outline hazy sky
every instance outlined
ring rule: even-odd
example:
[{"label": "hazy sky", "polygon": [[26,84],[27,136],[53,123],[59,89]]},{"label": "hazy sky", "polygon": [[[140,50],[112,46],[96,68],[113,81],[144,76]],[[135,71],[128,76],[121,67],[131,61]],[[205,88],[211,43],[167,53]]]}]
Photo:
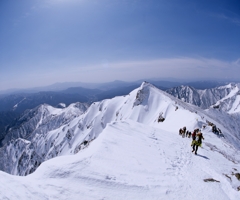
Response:
[{"label": "hazy sky", "polygon": [[149,78],[159,78],[170,77],[191,80],[218,78],[236,79],[240,80],[240,0],[234,0],[20,0],[0,0],[0,90],[12,88],[20,88],[46,85],[58,82],[74,81],[81,82],[106,82],[116,80],[123,80],[128,81]]}]

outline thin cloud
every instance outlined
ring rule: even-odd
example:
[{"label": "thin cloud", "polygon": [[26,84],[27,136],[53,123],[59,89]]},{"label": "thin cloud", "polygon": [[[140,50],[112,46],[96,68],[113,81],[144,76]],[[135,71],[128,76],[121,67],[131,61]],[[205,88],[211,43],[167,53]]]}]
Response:
[{"label": "thin cloud", "polygon": [[[94,65],[71,64],[59,66],[59,68],[38,72],[40,73],[31,73],[16,77],[15,82],[8,80],[2,80],[0,90],[8,88],[23,87],[29,87],[30,82],[32,87],[52,84],[56,82],[90,82],[94,83],[99,82],[106,82],[115,80],[132,81],[141,79],[160,78],[164,78],[168,77],[178,79],[189,81],[196,80],[219,80],[223,79],[234,80],[239,80],[240,68],[240,58],[234,61],[230,62],[215,59],[201,58],[180,57],[176,58],[168,58],[149,60],[143,60],[119,62],[114,62],[104,61]],[[107,67],[103,65],[107,62]]]},{"label": "thin cloud", "polygon": [[128,81],[131,81],[144,78],[160,77],[168,77],[184,79],[212,79],[222,79],[227,77],[231,77],[234,79],[238,79],[238,75],[240,72],[240,58],[236,61],[230,62],[223,61],[215,59],[199,58],[193,58],[183,57],[181,58],[170,58],[166,59],[146,60],[133,61],[121,62],[115,62],[109,63],[107,68],[102,66],[102,64],[86,66],[85,67],[75,66],[70,67],[71,69],[68,73],[69,77],[73,73],[83,81],[92,82],[97,82],[109,81],[117,79]]},{"label": "thin cloud", "polygon": [[238,59],[232,63],[234,64],[232,65],[239,67],[240,65],[240,59]]},{"label": "thin cloud", "polygon": [[240,21],[239,17],[231,17],[224,14],[215,14],[214,16],[220,19],[223,19],[228,21],[238,26],[240,26]]}]

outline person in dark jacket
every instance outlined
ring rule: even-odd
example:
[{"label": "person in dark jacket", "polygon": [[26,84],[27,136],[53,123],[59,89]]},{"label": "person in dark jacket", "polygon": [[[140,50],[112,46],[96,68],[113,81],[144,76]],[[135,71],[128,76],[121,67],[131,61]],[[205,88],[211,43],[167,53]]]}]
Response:
[{"label": "person in dark jacket", "polygon": [[179,129],[179,135],[182,135],[182,129]]},{"label": "person in dark jacket", "polygon": [[186,127],[183,127],[182,132],[182,136],[184,139],[186,132]]}]

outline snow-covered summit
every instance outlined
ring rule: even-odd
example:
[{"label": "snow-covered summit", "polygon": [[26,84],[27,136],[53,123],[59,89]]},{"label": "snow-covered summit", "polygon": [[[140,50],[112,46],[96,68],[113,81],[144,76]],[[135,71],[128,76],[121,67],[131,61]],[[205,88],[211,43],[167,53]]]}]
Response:
[{"label": "snow-covered summit", "polygon": [[[21,175],[33,174],[26,177],[13,177],[0,172],[0,180],[11,182],[18,188],[30,188],[27,192],[21,195],[14,193],[13,198],[31,199],[35,194],[35,199],[67,199],[79,199],[79,194],[84,199],[205,199],[209,198],[228,199],[238,199],[240,195],[237,191],[238,181],[235,175],[240,171],[239,165],[240,161],[239,153],[240,147],[240,141],[239,136],[233,133],[226,118],[224,124],[217,119],[217,110],[212,109],[212,113],[184,102],[159,89],[148,83],[144,82],[141,86],[133,91],[128,95],[93,103],[86,111],[74,116],[68,123],[61,123],[53,129],[41,131],[41,125],[32,137],[14,140],[0,149],[1,169],[12,174]],[[187,130],[192,131],[196,128],[201,128],[205,138],[203,148],[199,150],[199,156],[192,155],[190,145],[192,139],[179,137],[178,129],[187,126]],[[213,133],[209,122],[213,123],[222,131],[223,137]],[[203,182],[209,177],[221,182],[209,183]],[[49,113],[59,113],[58,109],[48,107],[53,110]],[[3,198],[9,198],[11,194],[7,192]],[[0,184],[0,191],[5,189],[4,184]],[[48,185],[44,185],[47,181]]]},{"label": "snow-covered summit", "polygon": [[[79,104],[73,104],[64,109],[57,109],[47,105],[42,105],[35,109],[28,111],[21,119],[19,127],[12,129],[5,139],[5,144],[11,139],[10,143],[4,147],[5,151],[2,159],[9,162],[0,165],[1,169],[12,174],[25,175],[32,172],[44,161],[57,156],[77,153],[93,140],[97,138],[105,128],[107,124],[116,121],[128,120],[129,119],[137,122],[155,127],[161,128],[167,131],[177,132],[179,128],[188,124],[189,131],[202,126],[208,121],[214,121],[205,114],[197,107],[184,103],[180,100],[158,89],[149,83],[144,82],[140,87],[123,97],[117,97],[99,102],[94,103],[86,110],[85,105]],[[14,136],[16,139],[19,137],[30,141],[25,143],[21,140],[13,140]],[[229,134],[229,140],[234,141],[236,136]],[[19,159],[24,161],[24,165],[19,165]],[[228,130],[219,124],[220,128],[226,131]],[[15,146],[19,146],[19,142],[21,143],[20,148],[15,148]],[[172,125],[174,122],[175,126]]]}]

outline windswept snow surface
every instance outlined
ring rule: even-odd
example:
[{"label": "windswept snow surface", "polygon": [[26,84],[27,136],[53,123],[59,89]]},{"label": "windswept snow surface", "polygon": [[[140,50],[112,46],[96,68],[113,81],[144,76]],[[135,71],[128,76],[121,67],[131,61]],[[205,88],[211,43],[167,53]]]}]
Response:
[{"label": "windswept snow surface", "polygon": [[[46,154],[46,161],[41,164],[35,172],[25,177],[19,177],[0,172],[0,199],[25,199],[44,199],[49,200],[60,199],[83,200],[98,199],[113,200],[138,199],[197,199],[240,200],[240,194],[238,190],[240,183],[235,174],[240,173],[240,143],[239,135],[236,135],[228,125],[228,117],[224,118],[226,125],[221,120],[217,120],[217,113],[214,109],[209,112],[203,111],[199,108],[183,102],[177,99],[147,83],[143,83],[141,87],[135,90],[128,95],[92,104],[86,112],[79,116],[74,118],[71,122],[56,129],[35,137],[30,141],[24,141],[18,140],[6,147],[9,155],[14,157],[13,161],[14,167],[19,169],[18,163],[23,161],[21,155],[27,155],[30,150],[36,155]],[[202,128],[203,124],[207,127],[202,130],[205,139],[202,146],[198,151],[198,155],[191,153],[191,138],[182,138],[178,133],[179,128],[186,126],[191,131],[195,128]],[[206,121],[210,121],[222,130],[224,138],[211,132],[211,127],[207,125]],[[28,166],[21,166],[19,173],[29,170]],[[210,177],[218,182],[203,182]],[[165,118],[164,122],[158,122],[159,118]],[[87,145],[83,147],[83,141],[88,141]],[[13,147],[18,147],[18,151]],[[26,156],[26,160],[31,158]]]},{"label": "windswept snow surface", "polygon": [[[16,199],[20,200],[33,199],[82,199],[86,200],[91,199],[150,199],[216,199],[220,200],[233,199],[240,199],[240,194],[236,189],[240,184],[232,173],[240,170],[239,163],[240,159],[238,154],[230,146],[226,146],[222,140],[208,130],[203,132],[206,141],[203,148],[199,149],[199,155],[192,154],[190,146],[191,138],[182,138],[175,132],[169,132],[138,123],[131,120],[116,122],[108,125],[97,139],[87,148],[74,156],[64,156],[55,158],[43,163],[34,174],[24,177],[11,176],[2,172],[0,174],[0,199]],[[225,150],[229,150],[227,153],[233,156],[234,162],[228,160],[220,151],[224,152]],[[212,178],[221,182],[203,182],[207,178]]]}]

